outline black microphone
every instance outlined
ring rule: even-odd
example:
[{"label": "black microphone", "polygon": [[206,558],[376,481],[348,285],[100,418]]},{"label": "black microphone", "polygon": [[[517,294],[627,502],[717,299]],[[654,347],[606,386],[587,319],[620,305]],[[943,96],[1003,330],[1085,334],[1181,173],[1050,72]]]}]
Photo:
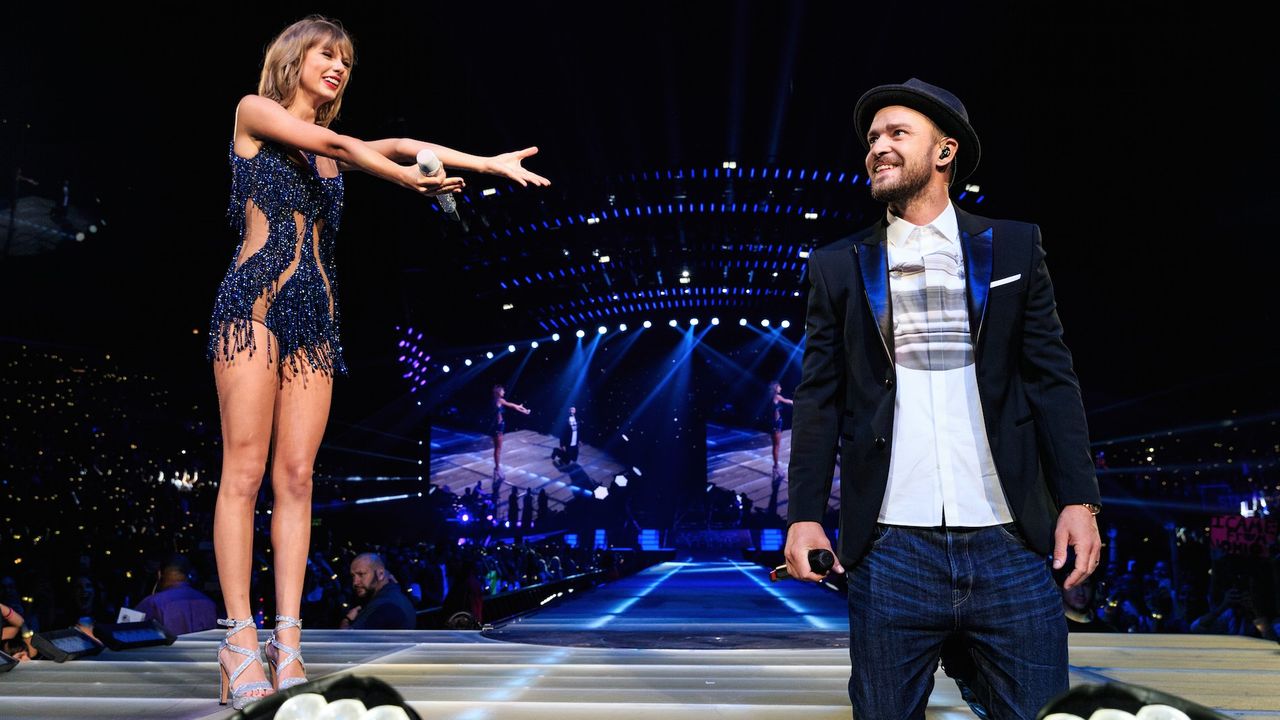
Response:
[{"label": "black microphone", "polygon": [[[417,154],[416,159],[419,170],[425,175],[432,175],[441,168],[441,162],[433,151],[428,148],[424,148]],[[456,202],[451,192],[435,196],[443,212],[456,221],[461,220],[456,208]]]},{"label": "black microphone", "polygon": [[[833,553],[829,550],[821,548],[815,548],[808,551],[808,560],[812,571],[824,576],[833,569],[835,559]],[[785,564],[776,567],[770,571],[770,578],[773,582],[791,577]]]}]

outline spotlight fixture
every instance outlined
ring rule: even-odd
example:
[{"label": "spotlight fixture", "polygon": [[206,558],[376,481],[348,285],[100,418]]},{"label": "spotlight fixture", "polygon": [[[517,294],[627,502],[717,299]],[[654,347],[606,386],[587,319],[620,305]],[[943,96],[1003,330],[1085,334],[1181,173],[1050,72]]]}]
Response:
[{"label": "spotlight fixture", "polygon": [[536,340],[531,342],[531,345],[530,345],[532,349],[535,349],[539,347],[539,344]]},{"label": "spotlight fixture", "polygon": [[699,323],[699,319],[695,317],[696,318],[691,318],[689,322],[690,326],[697,326]]},{"label": "spotlight fixture", "polygon": [[603,326],[599,326],[597,329],[598,334],[602,335],[607,333],[607,327]]},{"label": "spotlight fixture", "polygon": [[670,319],[668,325],[673,328],[677,327],[678,323],[676,319]]},{"label": "spotlight fixture", "polygon": [[647,329],[652,327],[652,325],[651,321],[647,320],[645,320],[642,324],[643,328]]},{"label": "spotlight fixture", "polygon": [[628,327],[625,323],[621,323],[618,328],[619,332],[625,332],[628,328]]},{"label": "spotlight fixture", "polygon": [[628,483],[628,479],[624,474],[619,474],[614,476],[614,483],[617,487],[621,488],[625,488]]},{"label": "spotlight fixture", "polygon": [[575,334],[577,338],[582,338],[585,336],[585,332],[583,330],[579,329],[580,330],[577,330]]},{"label": "spotlight fixture", "polygon": [[719,325],[720,323],[719,318],[714,316],[711,320],[711,324],[714,326],[715,325]]},{"label": "spotlight fixture", "polygon": [[494,352],[490,351],[486,353],[487,360],[488,359],[492,359],[494,356]]},{"label": "spotlight fixture", "polygon": [[560,334],[558,333],[553,333],[551,337],[551,338],[554,342],[558,342],[560,339]]},{"label": "spotlight fixture", "polygon": [[781,327],[785,329],[790,327],[791,325],[790,321],[788,320],[783,320],[781,323]]},{"label": "spotlight fixture", "polygon": [[508,352],[513,353],[516,351],[516,347],[513,344],[508,346]]},{"label": "spotlight fixture", "polygon": [[740,327],[741,326],[746,326],[748,323],[747,319],[743,318],[741,318],[739,322]]},{"label": "spotlight fixture", "polygon": [[606,499],[609,493],[607,487],[602,485],[596,487],[593,493],[596,499],[601,500]]},{"label": "spotlight fixture", "polygon": [[470,358],[464,360],[464,365],[468,367],[472,366],[473,362]]},{"label": "spotlight fixture", "polygon": [[770,325],[770,321],[766,318],[767,319],[763,319],[762,318],[761,325],[765,327],[769,327]]},{"label": "spotlight fixture", "polygon": [[450,372],[450,368],[447,364],[442,367],[442,371],[445,373],[449,373]]}]

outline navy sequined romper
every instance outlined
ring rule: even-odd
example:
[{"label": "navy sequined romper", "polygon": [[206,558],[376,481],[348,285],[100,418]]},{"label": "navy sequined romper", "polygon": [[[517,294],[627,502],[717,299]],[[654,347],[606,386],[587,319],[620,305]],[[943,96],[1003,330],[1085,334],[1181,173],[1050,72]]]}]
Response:
[{"label": "navy sequined romper", "polygon": [[495,436],[499,434],[504,434],[505,430],[505,424],[503,412],[503,405],[499,402],[495,401],[496,411],[494,419],[490,427],[490,435]]},{"label": "navy sequined romper", "polygon": [[313,370],[331,375],[347,373],[340,341],[334,258],[335,240],[342,210],[344,185],[341,174],[329,179],[318,175],[315,155],[306,153],[307,165],[290,158],[296,153],[268,140],[253,158],[239,157],[231,146],[232,189],[227,218],[241,240],[218,291],[211,320],[208,358],[229,360],[239,353],[257,351],[251,323],[262,323],[270,332],[267,344],[276,343],[282,377],[285,364],[296,374],[305,362]]}]

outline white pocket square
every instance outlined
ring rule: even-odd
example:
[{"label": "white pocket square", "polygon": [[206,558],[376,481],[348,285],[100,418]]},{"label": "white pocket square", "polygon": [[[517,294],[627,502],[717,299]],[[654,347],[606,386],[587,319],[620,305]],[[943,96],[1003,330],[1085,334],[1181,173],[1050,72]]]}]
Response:
[{"label": "white pocket square", "polygon": [[989,287],[991,289],[1010,283],[1017,281],[1021,278],[1021,274],[1016,274],[992,282]]}]

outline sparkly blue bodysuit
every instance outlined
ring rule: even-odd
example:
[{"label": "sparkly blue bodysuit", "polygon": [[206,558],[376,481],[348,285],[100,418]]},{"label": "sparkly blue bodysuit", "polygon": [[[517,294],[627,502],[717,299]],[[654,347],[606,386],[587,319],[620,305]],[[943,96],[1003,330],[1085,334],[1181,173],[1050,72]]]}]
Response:
[{"label": "sparkly blue bodysuit", "polygon": [[[265,142],[253,159],[240,158],[231,148],[232,188],[227,217],[241,241],[218,291],[211,320],[208,357],[230,360],[236,353],[256,351],[252,322],[262,323],[270,332],[268,343],[276,342],[282,375],[286,363],[295,374],[304,362],[313,370],[331,375],[347,373],[341,350],[334,261],[335,240],[342,210],[344,188],[341,174],[330,179],[318,175],[315,155],[305,154],[308,166],[290,159],[291,152],[273,142]],[[251,206],[266,218],[266,240],[254,233],[254,246],[246,248]]]}]

